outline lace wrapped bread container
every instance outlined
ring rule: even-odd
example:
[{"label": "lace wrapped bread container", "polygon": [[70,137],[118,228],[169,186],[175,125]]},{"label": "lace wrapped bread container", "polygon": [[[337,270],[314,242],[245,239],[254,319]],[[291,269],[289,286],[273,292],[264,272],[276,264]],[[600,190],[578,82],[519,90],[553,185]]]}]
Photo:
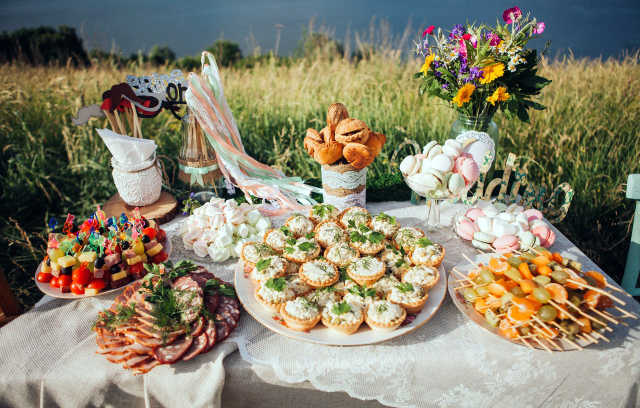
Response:
[{"label": "lace wrapped bread container", "polygon": [[111,163],[113,168],[112,175],[120,197],[129,205],[134,206],[143,206],[152,204],[158,200],[161,194],[162,182],[162,172],[154,154],[151,158],[140,163],[125,165],[112,158]]},{"label": "lace wrapped bread container", "polygon": [[353,206],[364,207],[366,202],[366,169],[380,153],[387,137],[383,134],[371,131],[363,121],[349,117],[346,107],[339,103],[334,103],[329,107],[327,115],[327,126],[318,132],[314,129],[308,129],[304,139],[304,147],[312,158],[322,166],[322,177],[324,202],[335,206],[340,210]]}]

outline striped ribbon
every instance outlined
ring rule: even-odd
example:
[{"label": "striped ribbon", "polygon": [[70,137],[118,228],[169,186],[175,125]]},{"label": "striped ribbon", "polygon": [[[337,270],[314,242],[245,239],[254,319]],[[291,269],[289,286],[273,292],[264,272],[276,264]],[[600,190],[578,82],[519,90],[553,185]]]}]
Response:
[{"label": "striped ribbon", "polygon": [[226,100],[216,61],[213,55],[205,51],[202,55],[202,77],[193,72],[188,77],[189,87],[185,96],[186,102],[201,126],[208,141],[215,150],[221,171],[229,181],[244,192],[249,202],[251,195],[277,203],[278,210],[260,209],[264,212],[276,215],[292,210],[299,210],[318,203],[310,197],[312,192],[322,193],[321,189],[306,185],[300,177],[285,177],[283,173],[259,162],[246,154],[237,125]]},{"label": "striped ribbon", "polygon": [[216,170],[219,166],[216,164],[210,166],[199,168],[198,167],[186,166],[182,164],[179,164],[179,169],[185,173],[191,175],[190,182],[191,185],[198,184],[204,188],[204,180],[202,176],[208,172]]}]

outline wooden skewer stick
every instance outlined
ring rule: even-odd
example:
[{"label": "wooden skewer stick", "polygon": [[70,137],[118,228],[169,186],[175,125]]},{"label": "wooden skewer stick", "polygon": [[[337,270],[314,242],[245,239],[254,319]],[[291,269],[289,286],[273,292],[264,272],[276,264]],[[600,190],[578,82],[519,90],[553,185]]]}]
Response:
[{"label": "wooden skewer stick", "polygon": [[134,133],[135,133],[136,137],[143,138],[141,131],[141,123],[139,118],[137,114],[137,108],[132,103],[133,109],[133,120],[135,129],[136,129]]},{"label": "wooden skewer stick", "polygon": [[580,286],[581,287],[585,287],[589,289],[607,296],[624,306],[626,303],[620,299],[610,293],[599,288],[570,279],[567,279],[567,282],[570,282]]},{"label": "wooden skewer stick", "polygon": [[526,321],[518,324],[512,326],[510,327],[514,329],[522,326],[524,326],[533,322],[533,319]]},{"label": "wooden skewer stick", "polygon": [[534,336],[533,339],[535,341],[542,347],[547,351],[550,353],[553,353],[553,351],[547,346],[539,340],[537,336]]},{"label": "wooden skewer stick", "polygon": [[609,343],[610,341],[607,337],[596,331],[592,331],[594,332],[590,333],[594,336],[596,336],[601,339]]},{"label": "wooden skewer stick", "polygon": [[489,261],[490,260],[493,258],[491,257],[487,254],[483,252],[478,249],[477,251],[482,255],[486,257]]},{"label": "wooden skewer stick", "polygon": [[[497,254],[501,257],[505,259],[509,259],[507,257],[497,251],[495,248],[491,247],[491,251]],[[488,257],[486,258],[492,258],[483,252],[479,250],[478,251],[486,256]]]},{"label": "wooden skewer stick", "polygon": [[119,133],[123,135],[126,135],[126,129],[122,122],[120,118],[119,111],[118,113],[117,109],[113,111],[116,119],[117,124],[118,122]]},{"label": "wooden skewer stick", "polygon": [[475,287],[476,286],[478,286],[467,276],[466,276],[454,268],[450,271],[457,273],[456,274],[461,277]]},{"label": "wooden skewer stick", "polygon": [[623,317],[630,317],[634,319],[638,319],[638,317],[634,314],[623,309],[617,306],[614,306],[615,309],[625,314],[624,315]]},{"label": "wooden skewer stick", "polygon": [[475,263],[467,256],[463,253],[462,256],[472,264],[475,268],[480,269],[481,269],[480,266]]},{"label": "wooden skewer stick", "polygon": [[625,316],[614,316],[614,315],[610,313],[605,310],[601,312],[608,316],[615,319],[621,324],[628,327],[628,323],[627,325],[624,321],[618,319]]},{"label": "wooden skewer stick", "polygon": [[534,351],[535,349],[529,342],[524,339],[519,340]]},{"label": "wooden skewer stick", "polygon": [[576,338],[580,339],[587,342],[588,343],[587,346],[591,344],[593,344],[592,343],[591,339],[586,338],[583,334],[584,333],[580,333],[576,335]]},{"label": "wooden skewer stick", "polygon": [[551,324],[556,327],[562,332],[566,334],[569,334],[569,332],[564,328],[556,322],[554,320]]},{"label": "wooden skewer stick", "polygon": [[595,308],[590,308],[590,310],[591,310],[604,318],[609,321],[617,325],[618,324],[623,323],[614,318],[609,316],[608,314],[603,313]]},{"label": "wooden skewer stick", "polygon": [[551,344],[560,351],[564,351],[564,349],[560,346],[552,339],[550,339],[546,338],[545,340],[549,343]]},{"label": "wooden skewer stick", "polygon": [[544,330],[550,335],[554,335],[554,333],[549,326],[537,317],[538,316],[532,315],[532,319],[536,321],[539,325],[541,325],[543,330]]},{"label": "wooden skewer stick", "polygon": [[582,326],[585,326],[585,324],[579,320],[569,313],[565,311],[562,308],[561,309],[559,304],[552,300],[549,300],[549,303],[553,306],[558,310],[562,311],[564,313],[572,320],[576,323]]},{"label": "wooden skewer stick", "polygon": [[597,344],[599,342],[596,338],[592,336],[589,333],[583,332],[580,334],[584,337]]},{"label": "wooden skewer stick", "polygon": [[515,340],[520,340],[527,339],[535,337],[537,337],[537,334],[528,334],[530,335],[522,336],[520,336],[513,339]]},{"label": "wooden skewer stick", "polygon": [[581,346],[570,339],[569,339],[566,335],[561,338],[566,341],[575,346],[578,350],[582,351],[585,350]]},{"label": "wooden skewer stick", "polygon": [[575,309],[578,313],[591,320],[597,323],[606,327],[608,325],[607,324],[583,312],[579,307],[575,306],[572,302],[566,300],[565,304]]},{"label": "wooden skewer stick", "polygon": [[472,287],[472,285],[462,285],[454,288],[455,291],[463,289]]}]

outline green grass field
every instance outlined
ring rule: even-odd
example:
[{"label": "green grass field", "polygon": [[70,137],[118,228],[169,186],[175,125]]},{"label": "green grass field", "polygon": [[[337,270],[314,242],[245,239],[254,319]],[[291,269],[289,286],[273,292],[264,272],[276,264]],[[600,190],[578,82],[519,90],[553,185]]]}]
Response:
[{"label": "green grass field", "polygon": [[[106,121],[95,119],[79,129],[69,121],[81,106],[99,102],[101,93],[130,73],[143,74],[172,69],[149,66],[118,68],[105,63],[88,68],[0,66],[0,139],[2,146],[0,169],[1,206],[0,213],[0,264],[23,304],[29,306],[41,297],[33,282],[33,274],[44,253],[46,226],[50,217],[64,218],[68,212],[86,217],[116,191],[110,173],[110,155],[93,128],[105,126]],[[625,198],[624,185],[628,174],[640,171],[640,58],[638,54],[615,60],[566,60],[542,63],[541,74],[554,82],[543,91],[542,102],[549,107],[546,111],[532,113],[531,123],[508,122],[501,116],[496,117],[501,133],[497,162],[502,163],[510,151],[517,154],[534,182],[554,185],[568,181],[576,192],[569,214],[558,227],[609,274],[619,279],[624,269],[633,204]],[[422,144],[431,139],[445,140],[455,116],[453,111],[436,100],[429,100],[418,95],[418,83],[411,77],[418,67],[382,54],[354,63],[340,58],[295,60],[286,66],[267,60],[250,69],[223,69],[222,74],[228,99],[238,123],[248,152],[258,159],[282,170],[289,175],[319,178],[319,166],[302,149],[302,139],[307,127],[323,128],[327,106],[336,101],[344,102],[352,116],[363,120],[373,129],[389,137],[382,154],[370,168],[369,177],[388,172],[390,154],[404,138],[413,138]],[[180,124],[168,114],[143,122],[144,136],[157,140],[161,154],[176,159],[180,142]]]}]

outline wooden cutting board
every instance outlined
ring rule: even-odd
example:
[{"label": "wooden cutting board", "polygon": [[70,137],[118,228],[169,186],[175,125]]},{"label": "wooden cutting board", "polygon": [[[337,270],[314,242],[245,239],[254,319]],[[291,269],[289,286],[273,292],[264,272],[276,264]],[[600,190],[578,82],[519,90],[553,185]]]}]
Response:
[{"label": "wooden cutting board", "polygon": [[[158,201],[150,205],[139,207],[141,215],[148,219],[154,220],[159,224],[163,224],[169,222],[176,216],[178,208],[178,201],[169,193],[163,190]],[[123,211],[129,218],[131,215],[131,211],[135,209],[135,206],[130,206],[123,201],[119,194],[116,194],[107,201],[101,208],[105,213],[108,218],[114,216],[118,219]]]}]

